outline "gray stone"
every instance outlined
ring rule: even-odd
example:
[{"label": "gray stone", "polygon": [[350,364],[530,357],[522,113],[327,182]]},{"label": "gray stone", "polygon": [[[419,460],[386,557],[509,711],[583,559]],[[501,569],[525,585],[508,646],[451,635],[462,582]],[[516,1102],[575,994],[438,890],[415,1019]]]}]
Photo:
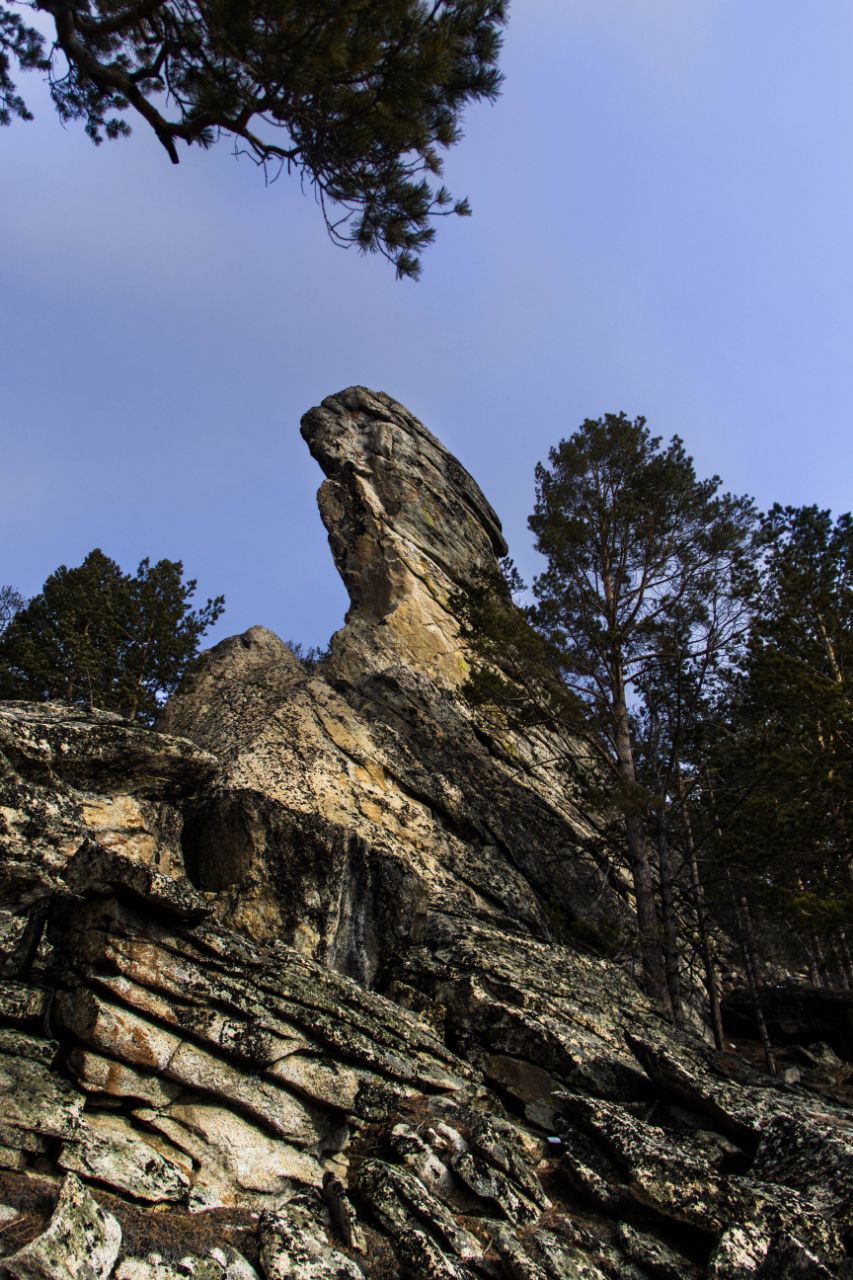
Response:
[{"label": "gray stone", "polygon": [[0,1141],[4,1148],[26,1152],[42,1154],[48,1150],[51,1140],[47,1137],[27,1129],[4,1125],[0,1125]]},{"label": "gray stone", "polygon": [[48,1066],[52,1065],[57,1055],[58,1045],[54,1040],[34,1036],[15,1029],[0,1027],[0,1053],[12,1057],[19,1057]]},{"label": "gray stone", "polygon": [[[64,1007],[67,1024],[94,1048],[124,1056],[133,1065],[160,1071],[169,1079],[204,1092],[244,1109],[262,1125],[278,1135],[301,1146],[316,1147],[322,1145],[322,1136],[314,1117],[298,1099],[262,1079],[245,1072],[226,1060],[192,1043],[165,1031],[148,1019],[87,992],[85,998]],[[133,991],[146,1014],[157,1014],[156,1000],[149,998],[143,987]]]},{"label": "gray stone", "polygon": [[[518,780],[522,744],[511,759],[497,742],[486,748],[466,705],[455,696],[467,668],[452,603],[454,593],[495,568],[504,544],[496,517],[469,474],[407,410],[386,396],[355,387],[329,399],[303,419],[303,434],[327,476],[320,500],[334,554],[352,598],[346,626],[332,641],[331,656],[314,679],[271,634],[256,628],[209,651],[167,709],[160,724],[216,751],[226,763],[220,787],[202,803],[190,824],[188,847],[202,887],[222,892],[221,915],[257,936],[279,937],[368,984],[376,974],[378,939],[385,947],[410,936],[413,914],[425,899],[460,918],[491,917],[543,939],[550,933],[538,890],[577,906],[597,904],[631,926],[621,898],[588,853],[574,813],[561,809],[554,779],[533,769]],[[432,1009],[442,1005],[417,974],[398,977]],[[628,1068],[620,1033],[611,1043]]]},{"label": "gray stone", "polygon": [[65,1080],[50,1071],[44,1062],[21,1056],[12,1057],[9,1053],[0,1053],[0,1113],[6,1126],[32,1132],[53,1138],[73,1138],[79,1126],[84,1097],[73,1089]]},{"label": "gray stone", "polygon": [[96,1181],[140,1200],[156,1203],[186,1200],[191,1181],[183,1170],[160,1154],[121,1116],[91,1114],[84,1116],[72,1142],[64,1143],[57,1157],[59,1167]]},{"label": "gray stone", "polygon": [[513,1280],[548,1280],[548,1272],[531,1258],[514,1233],[506,1227],[501,1227],[494,1233],[494,1246],[500,1257],[504,1272]]},{"label": "gray stone", "polygon": [[155,733],[109,712],[72,707],[63,703],[36,703],[14,702],[0,704],[0,750],[10,764],[33,782],[53,786],[59,784],[102,794],[132,794],[146,799],[179,800],[212,781],[219,765],[214,757],[185,740]]},{"label": "gray stone", "polygon": [[821,1124],[810,1118],[807,1122],[792,1116],[775,1116],[764,1125],[750,1175],[760,1181],[777,1183],[798,1189],[818,1208],[832,1216],[840,1216],[853,1226],[853,1132],[840,1131],[831,1123]]},{"label": "gray stone", "polygon": [[25,983],[8,980],[0,980],[0,1016],[9,1021],[23,1024],[43,1020],[48,1006],[48,993],[43,989]]},{"label": "gray stone", "polygon": [[267,1068],[268,1075],[304,1096],[330,1107],[346,1111],[354,1107],[364,1077],[354,1070],[337,1063],[333,1059],[310,1057],[297,1052],[288,1055],[276,1061]]},{"label": "gray stone", "polygon": [[366,1242],[364,1233],[359,1224],[357,1214],[341,1180],[333,1171],[327,1171],[324,1176],[322,1185],[324,1198],[337,1233],[347,1247],[361,1254],[366,1252]]},{"label": "gray stone", "polygon": [[70,1056],[69,1063],[81,1088],[88,1092],[105,1094],[118,1099],[127,1099],[157,1107],[166,1107],[179,1095],[181,1087],[152,1073],[140,1070],[132,1066],[77,1047]]},{"label": "gray stone", "polygon": [[477,1273],[464,1266],[455,1258],[442,1251],[428,1233],[419,1227],[412,1226],[395,1232],[394,1239],[395,1251],[405,1274],[417,1280],[471,1280]]},{"label": "gray stone", "polygon": [[661,1238],[646,1231],[640,1231],[627,1222],[619,1222],[617,1229],[617,1237],[620,1247],[628,1257],[632,1259],[651,1275],[660,1277],[664,1280],[688,1280],[699,1277],[702,1273],[683,1253]]},{"label": "gray stone", "polygon": [[532,1238],[537,1257],[549,1280],[607,1280],[606,1274],[590,1257],[587,1253],[554,1231],[541,1230],[536,1232]]},{"label": "gray stone", "polygon": [[[114,1280],[184,1280],[190,1272],[187,1267],[182,1267],[164,1260],[158,1253],[152,1253],[145,1258],[131,1257],[123,1259],[116,1270]],[[207,1268],[208,1274],[203,1280],[210,1280],[209,1272],[211,1268]],[[217,1280],[222,1276],[220,1271]]]},{"label": "gray stone", "polygon": [[499,521],[472,478],[418,420],[389,396],[351,387],[304,415],[301,432],[327,477],[318,497],[336,564],[351,596],[352,612],[346,634],[333,642],[331,665],[336,672],[358,660],[360,677],[366,663],[401,664],[421,670],[435,680],[456,685],[460,680],[453,620],[446,605],[451,588],[467,579],[473,586],[479,570],[507,552]]},{"label": "gray stone", "polygon": [[835,1268],[830,1269],[824,1265],[819,1256],[798,1239],[786,1233],[781,1233],[771,1239],[767,1254],[760,1273],[762,1280],[829,1280],[838,1273]]},{"label": "gray stone", "polygon": [[844,1064],[842,1060],[831,1046],[822,1041],[818,1041],[808,1046],[808,1051],[817,1065],[833,1071],[843,1068]]},{"label": "gray stone", "polygon": [[[284,643],[257,627],[204,653],[153,733],[109,715],[51,704],[0,707],[0,1043],[0,1162],[10,1206],[9,1242],[45,1224],[63,1166],[80,1170],[126,1225],[127,1251],[113,1275],[124,1280],[248,1280],[257,1249],[270,1277],[401,1276],[415,1280],[601,1280],[693,1277],[693,1262],[678,1252],[692,1230],[712,1253],[709,1276],[842,1274],[851,1224],[851,1110],[823,1094],[777,1083],[693,1035],[676,1033],[636,985],[630,875],[617,858],[600,859],[544,733],[504,731],[473,710],[460,693],[468,662],[456,612],[459,593],[495,569],[504,546],[497,519],[468,473],[420,423],[387,396],[352,387],[305,416],[304,436],[326,475],[319,503],[352,605],[325,661],[309,670]],[[840,1075],[826,1056],[810,1050],[802,1083],[814,1086]],[[72,1251],[68,1273],[90,1276],[86,1256]]]},{"label": "gray stone", "polygon": [[536,1220],[539,1215],[538,1207],[523,1196],[507,1175],[472,1152],[464,1152],[452,1158],[452,1168],[465,1185],[481,1199],[504,1215],[509,1222],[517,1225],[528,1224]]},{"label": "gray stone", "polygon": [[260,1225],[262,1266],[267,1280],[363,1280],[363,1273],[356,1263],[331,1245],[325,1230],[316,1218],[295,1202],[284,1212],[263,1214]]},{"label": "gray stone", "polygon": [[395,1154],[420,1180],[427,1187],[441,1198],[453,1197],[455,1181],[447,1159],[443,1158],[444,1149],[437,1136],[430,1142],[420,1133],[407,1124],[396,1124],[390,1132],[390,1144]]},{"label": "gray stone", "polygon": [[116,1270],[114,1280],[258,1280],[258,1273],[237,1251],[228,1246],[217,1246],[209,1251],[206,1256],[186,1255],[175,1262],[165,1261],[161,1255],[155,1252],[149,1253],[145,1258],[131,1257],[122,1260]]},{"label": "gray stone", "polygon": [[117,894],[130,897],[156,910],[165,911],[182,919],[197,920],[210,913],[210,904],[185,879],[163,874],[156,867],[123,853],[107,849],[91,841],[86,841],[69,861],[62,877],[70,890],[77,895],[88,893],[106,896]]},{"label": "gray stone", "polygon": [[787,1090],[771,1077],[753,1071],[751,1081],[735,1081],[726,1077],[722,1057],[700,1041],[669,1031],[633,1027],[626,1034],[627,1041],[648,1073],[664,1094],[710,1117],[721,1128],[737,1139],[751,1140],[776,1116],[797,1116],[806,1121],[824,1122],[829,1114],[843,1131],[851,1129],[851,1113],[826,1101],[817,1102]]},{"label": "gray stone", "polygon": [[12,1256],[3,1259],[4,1268],[16,1280],[78,1280],[106,1280],[112,1273],[121,1245],[121,1230],[115,1218],[101,1209],[90,1193],[72,1173],[64,1181],[55,1209],[46,1230]]},{"label": "gray stone", "polygon": [[229,1246],[216,1246],[209,1251],[209,1257],[221,1267],[223,1274],[223,1280],[258,1280],[256,1271],[241,1254]]},{"label": "gray stone", "polygon": [[[253,1202],[256,1196],[272,1197],[277,1201],[288,1191],[293,1183],[320,1186],[324,1169],[315,1157],[265,1132],[255,1124],[226,1107],[197,1102],[172,1105],[165,1113],[144,1112],[139,1115],[177,1146],[189,1154],[198,1167],[193,1180],[196,1193],[202,1184],[209,1189],[220,1188],[219,1202]],[[202,1201],[209,1204],[217,1201],[209,1195],[203,1195]]]},{"label": "gray stone", "polygon": [[449,1209],[421,1183],[412,1173],[378,1160],[368,1160],[358,1171],[358,1192],[369,1204],[374,1214],[391,1234],[398,1248],[402,1243],[404,1250],[413,1249],[420,1239],[425,1223],[438,1241],[442,1252],[447,1252],[464,1261],[476,1262],[482,1258],[482,1248],[473,1235],[457,1223]]},{"label": "gray stone", "polygon": [[528,1167],[523,1139],[515,1125],[501,1117],[479,1113],[475,1118],[470,1141],[472,1150],[500,1171],[505,1173],[526,1198],[543,1210],[549,1209],[551,1204],[537,1177]]},{"label": "gray stone", "polygon": [[[593,1220],[586,1225],[576,1217],[564,1214],[553,1219],[553,1232],[546,1232],[546,1236],[554,1236],[571,1245],[608,1276],[610,1280],[648,1280],[650,1273],[633,1262],[617,1244],[611,1243],[613,1237],[610,1232],[602,1233],[599,1225]],[[531,1238],[533,1248],[541,1233],[537,1230]],[[690,1277],[689,1267],[684,1276]]]},{"label": "gray stone", "polygon": [[722,1233],[709,1260],[708,1269],[709,1280],[749,1280],[760,1275],[770,1243],[770,1236],[766,1230],[754,1224],[732,1226]]}]

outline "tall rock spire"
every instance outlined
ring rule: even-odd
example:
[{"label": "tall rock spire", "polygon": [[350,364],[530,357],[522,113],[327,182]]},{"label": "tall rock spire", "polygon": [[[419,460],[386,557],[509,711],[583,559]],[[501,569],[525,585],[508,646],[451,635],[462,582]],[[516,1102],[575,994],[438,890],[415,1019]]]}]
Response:
[{"label": "tall rock spire", "polygon": [[336,564],[352,600],[345,627],[332,642],[332,662],[335,673],[353,681],[372,671],[400,663],[446,687],[457,686],[464,673],[457,640],[458,624],[450,606],[452,592],[474,581],[507,551],[498,518],[469,473],[407,409],[385,394],[355,386],[328,398],[302,418],[302,435],[327,477],[317,496]]}]

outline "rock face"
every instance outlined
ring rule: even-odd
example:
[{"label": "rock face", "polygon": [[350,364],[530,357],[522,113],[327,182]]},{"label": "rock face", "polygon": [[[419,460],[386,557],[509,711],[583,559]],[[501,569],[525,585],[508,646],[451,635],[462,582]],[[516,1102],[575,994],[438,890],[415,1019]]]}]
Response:
[{"label": "rock face", "polygon": [[257,627],[208,651],[152,733],[108,715],[55,705],[0,704],[0,1093],[0,1274],[125,1280],[329,1278],[534,1280],[846,1275],[853,1239],[853,1115],[844,1107],[806,1089],[777,1084],[671,1029],[610,952],[631,953],[631,915],[622,880],[588,853],[583,822],[528,742],[493,737],[458,697],[464,667],[452,597],[505,550],[497,519],[472,479],[420,423],[386,396],[352,388],[305,415],[302,434],[326,474],[319,502],[352,607],[321,668],[309,671],[277,637]]},{"label": "rock face", "polygon": [[451,606],[453,594],[471,583],[505,551],[499,523],[471,477],[419,422],[387,397],[355,388],[327,400],[303,418],[302,435],[328,475],[318,495],[333,552],[352,599],[346,625],[332,640],[330,657],[312,678],[279,639],[257,627],[214,648],[163,715],[162,727],[212,750],[225,763],[222,780],[193,815],[183,844],[200,887],[224,893],[223,910],[257,936],[284,937],[323,962],[370,984],[383,986],[397,965],[396,940],[407,949],[429,918],[480,920],[527,938],[550,939],[556,922],[582,921],[586,931],[604,920],[614,933],[630,927],[630,913],[607,868],[584,851],[585,828],[546,772],[527,767],[527,744],[486,736],[455,693],[467,668]]},{"label": "rock face", "polygon": [[302,422],[302,436],[327,477],[317,498],[336,564],[352,601],[345,628],[333,639],[331,671],[358,683],[371,671],[402,664],[443,687],[457,688],[466,673],[457,642],[457,625],[448,601],[453,592],[476,581],[478,574],[508,552],[499,520],[470,475],[416,418],[386,395],[352,387],[307,413]]}]

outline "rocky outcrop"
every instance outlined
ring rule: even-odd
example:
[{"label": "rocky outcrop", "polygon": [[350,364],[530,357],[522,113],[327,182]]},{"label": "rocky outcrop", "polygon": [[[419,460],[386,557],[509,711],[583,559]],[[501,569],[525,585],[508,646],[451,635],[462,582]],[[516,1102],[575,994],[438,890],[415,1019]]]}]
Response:
[{"label": "rocky outcrop", "polygon": [[623,882],[588,851],[586,826],[546,768],[537,769],[530,743],[485,732],[455,692],[467,668],[452,607],[455,594],[491,570],[505,549],[499,523],[471,477],[423,426],[390,398],[354,388],[328,400],[303,418],[303,436],[328,475],[318,494],[333,553],[352,599],[345,627],[332,639],[330,655],[318,673],[305,672],[282,641],[257,627],[212,649],[164,714],[161,727],[212,750],[225,763],[220,785],[193,814],[184,840],[191,872],[202,887],[224,893],[222,910],[257,936],[284,937],[325,963],[372,985],[386,986],[398,957],[430,917],[495,923],[503,930],[542,940],[570,932],[573,922],[616,939],[631,929]]},{"label": "rocky outcrop", "polygon": [[853,1232],[853,1116],[840,1102],[796,1085],[782,1085],[670,1027],[632,980],[630,907],[621,876],[596,862],[582,820],[530,743],[496,736],[479,724],[457,692],[464,665],[452,598],[505,550],[497,520],[468,474],[408,412],[387,397],[352,388],[307,414],[302,431],[327,476],[319,497],[336,559],[353,606],[322,667],[309,671],[275,635],[256,627],[207,653],[153,733],[99,712],[15,703],[0,705],[0,1094],[0,1268],[13,1277],[236,1280],[315,1279],[518,1280],[848,1275]]},{"label": "rocky outcrop", "polygon": [[385,394],[352,387],[309,411],[302,420],[302,436],[327,477],[317,496],[336,565],[351,598],[345,627],[332,641],[331,669],[354,684],[373,671],[397,664],[421,673],[441,687],[458,688],[465,674],[450,597],[461,587],[475,584],[481,571],[507,552],[499,520],[469,473],[413,415]]},{"label": "rocky outcrop", "polygon": [[108,712],[84,712],[64,705],[32,706],[10,703],[0,716],[0,969],[2,976],[28,971],[36,961],[48,906],[55,896],[64,892],[64,878],[70,859],[88,840],[101,849],[117,849],[139,869],[168,877],[183,870],[180,836],[183,820],[179,807],[189,796],[207,787],[220,768],[216,759],[187,740],[142,731]]},{"label": "rocky outcrop", "polygon": [[120,1250],[121,1230],[115,1218],[101,1209],[93,1197],[76,1177],[69,1175],[64,1181],[49,1224],[44,1232],[4,1261],[6,1272],[17,1280],[53,1280],[60,1276],[73,1280],[104,1280],[112,1274]]}]

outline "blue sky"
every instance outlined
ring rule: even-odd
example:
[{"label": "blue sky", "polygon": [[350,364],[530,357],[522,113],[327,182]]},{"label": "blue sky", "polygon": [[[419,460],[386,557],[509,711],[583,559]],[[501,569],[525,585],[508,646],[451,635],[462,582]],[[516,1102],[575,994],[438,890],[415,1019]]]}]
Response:
[{"label": "blue sky", "polygon": [[250,162],[234,160],[226,142],[210,153],[184,152],[176,169],[141,123],[130,140],[94,148],[79,129],[60,127],[36,78],[23,81],[38,121],[0,131],[4,195],[0,204],[0,410],[4,479],[0,518],[0,579],[33,594],[58,563],[76,564],[96,545],[131,570],[143,556],[181,558],[204,596],[224,591],[228,602],[216,638],[261,622],[288,638],[321,645],[341,622],[347,599],[334,571],[313,497],[321,476],[297,433],[300,414],[328,394],[356,382],[387,391],[408,405],[470,468],[503,520],[513,555],[528,576],[536,567],[527,532],[535,463],[585,418],[617,411],[645,415],[657,435],[682,435],[701,475],[719,473],[727,488],[758,500],[850,509],[853,467],[853,6],[842,0],[545,0],[514,0],[502,63],[507,82],[498,104],[469,110],[463,142],[447,155],[447,185],[472,199],[474,217],[443,222],[419,283],[396,282],[387,263],[332,247],[312,198],[284,178],[268,190]]}]

